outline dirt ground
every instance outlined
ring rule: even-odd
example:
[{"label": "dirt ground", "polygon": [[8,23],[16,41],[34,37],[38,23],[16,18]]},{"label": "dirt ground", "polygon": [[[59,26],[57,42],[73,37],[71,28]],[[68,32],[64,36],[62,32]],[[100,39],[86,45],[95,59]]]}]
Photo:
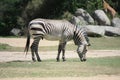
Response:
[{"label": "dirt ground", "polygon": [[[0,43],[9,44],[10,46],[19,47],[25,47],[26,42],[26,38],[0,38]],[[43,39],[45,40],[41,40],[39,45],[42,46],[54,46],[59,44],[59,42],[57,41],[50,41]],[[33,40],[32,38],[30,42],[31,42],[32,44]],[[71,42],[66,43],[69,44],[73,42]],[[19,43],[19,44],[18,45],[18,43]]]},{"label": "dirt ground", "polygon": [[113,76],[100,75],[100,76],[86,77],[60,77],[50,78],[52,77],[46,78],[8,78],[0,79],[1,80],[120,80],[120,77],[118,76],[111,75]]},{"label": "dirt ground", "polygon": [[[99,76],[83,77],[65,77],[49,78],[6,78],[0,79],[1,80],[120,80],[120,76],[114,75],[109,76],[107,75],[99,75]],[[3,51],[1,52],[0,53],[0,62],[16,61],[25,61],[29,60],[29,61],[31,60],[31,56],[30,51],[26,57],[24,52],[9,52]],[[116,56],[120,56],[120,50],[89,50],[87,53],[87,57],[101,57]],[[24,38],[0,38],[0,43],[5,43],[10,45],[11,46],[20,47],[24,47],[26,42],[26,39]],[[49,59],[56,59],[57,53],[57,51],[48,51],[44,52],[40,52],[40,55],[42,60]],[[41,40],[41,46],[53,46],[58,45],[58,41],[54,41],[50,42],[52,41],[43,40],[42,42]],[[66,51],[66,58],[77,58],[79,59],[77,54],[76,51]],[[69,44],[71,43],[70,41]]]}]

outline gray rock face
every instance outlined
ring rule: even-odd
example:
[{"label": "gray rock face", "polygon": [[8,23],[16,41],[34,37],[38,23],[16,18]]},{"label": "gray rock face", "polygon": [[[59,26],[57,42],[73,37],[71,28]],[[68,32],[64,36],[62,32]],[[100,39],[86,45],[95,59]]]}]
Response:
[{"label": "gray rock face", "polygon": [[100,36],[104,36],[105,34],[105,27],[104,26],[92,25],[85,25],[87,26],[83,26],[81,27],[85,27],[88,35],[91,36],[97,35]]},{"label": "gray rock face", "polygon": [[[75,11],[75,16],[81,21],[79,23],[82,25],[90,24],[94,24],[94,20],[87,11],[84,10],[80,8],[81,9],[77,9],[76,13]],[[75,20],[75,22],[76,22],[76,21]]]},{"label": "gray rock face", "polygon": [[112,26],[115,27],[120,27],[120,18],[116,17],[117,18],[113,18],[112,21]]},{"label": "gray rock face", "polygon": [[97,22],[99,25],[111,25],[110,21],[106,14],[105,14],[103,10],[95,10],[94,14],[94,18]]},{"label": "gray rock face", "polygon": [[87,34],[91,36],[97,35],[100,36],[120,36],[120,27],[104,26],[92,25],[87,25],[83,26],[80,26],[86,28]]},{"label": "gray rock face", "polygon": [[120,27],[112,27],[106,26],[105,29],[105,35],[110,36],[120,36]]},{"label": "gray rock face", "polygon": [[18,36],[21,32],[21,30],[16,28],[14,28],[11,30],[11,34]]},{"label": "gray rock face", "polygon": [[79,25],[84,25],[89,24],[82,18],[84,17],[78,16],[80,17],[73,16],[72,20],[70,21],[74,24]]}]

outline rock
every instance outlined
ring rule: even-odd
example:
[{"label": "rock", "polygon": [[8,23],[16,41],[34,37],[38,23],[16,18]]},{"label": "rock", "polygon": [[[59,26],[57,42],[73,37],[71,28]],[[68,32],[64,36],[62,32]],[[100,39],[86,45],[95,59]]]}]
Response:
[{"label": "rock", "polygon": [[120,18],[117,17],[112,19],[112,24],[110,24],[114,27],[120,27]]},{"label": "rock", "polygon": [[95,10],[94,14],[92,15],[94,15],[94,19],[97,21],[98,25],[111,25],[110,21],[106,14],[105,14],[103,10]]},{"label": "rock", "polygon": [[72,24],[76,24],[81,25],[79,24],[80,20],[75,16],[74,15],[70,21]]},{"label": "rock", "polygon": [[[80,21],[85,23],[86,24],[94,24],[94,20],[87,11],[84,10],[80,8],[76,10],[78,11],[75,12],[75,16],[80,19]],[[82,24],[83,24],[83,23],[82,22]]]},{"label": "rock", "polygon": [[79,17],[73,16],[71,21],[69,21],[73,24],[78,25],[84,25],[88,24],[80,15]]},{"label": "rock", "polygon": [[17,28],[13,28],[11,31],[11,35],[12,34],[17,36],[20,35],[21,31],[21,30]]},{"label": "rock", "polygon": [[104,26],[94,25],[85,25],[80,27],[85,27],[85,28],[87,32],[88,36],[106,36],[104,35],[109,36],[120,36],[120,27]]},{"label": "rock", "polygon": [[105,35],[110,36],[120,36],[120,27],[113,27],[105,26]]},{"label": "rock", "polygon": [[83,26],[81,27],[85,27],[87,32],[88,36],[104,36],[105,32],[105,27],[103,26],[91,25],[85,25],[87,26]]}]

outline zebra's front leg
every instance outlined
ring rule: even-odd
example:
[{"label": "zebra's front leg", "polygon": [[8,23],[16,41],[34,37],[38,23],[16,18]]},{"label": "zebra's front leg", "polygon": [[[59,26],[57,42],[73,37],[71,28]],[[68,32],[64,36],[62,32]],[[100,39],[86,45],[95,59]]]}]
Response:
[{"label": "zebra's front leg", "polygon": [[56,60],[57,60],[58,63],[60,60],[60,58],[59,58],[62,48],[61,50],[62,45],[60,43],[58,47],[58,52]]},{"label": "zebra's front leg", "polygon": [[66,42],[62,44],[62,57],[63,61],[66,61],[65,56],[65,50]]},{"label": "zebra's front leg", "polygon": [[64,43],[60,43],[58,49],[58,54],[56,59],[58,60],[56,61],[60,61],[60,57],[59,59],[61,51],[62,51],[62,57],[63,61],[66,61],[65,56],[65,50],[66,42]]},{"label": "zebra's front leg", "polygon": [[66,61],[65,56],[65,49],[62,49],[62,57],[63,61]]}]

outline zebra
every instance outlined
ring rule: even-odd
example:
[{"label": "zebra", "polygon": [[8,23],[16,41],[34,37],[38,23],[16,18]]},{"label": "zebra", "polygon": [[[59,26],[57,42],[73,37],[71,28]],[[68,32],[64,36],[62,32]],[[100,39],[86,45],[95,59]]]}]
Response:
[{"label": "zebra", "polygon": [[35,61],[36,61],[35,56],[36,54],[37,61],[40,61],[41,63],[41,60],[38,53],[38,48],[39,42],[40,40],[46,38],[44,39],[51,40],[57,40],[59,41],[58,52],[56,60],[59,61],[60,61],[59,57],[61,52],[62,52],[62,57],[63,61],[66,61],[65,56],[65,47],[67,42],[71,40],[73,40],[75,44],[76,45],[78,46],[77,51],[79,57],[81,61],[86,61],[86,58],[87,46],[90,46],[89,40],[86,32],[85,29],[78,27],[70,23],[69,21],[65,20],[55,20],[45,19],[37,18],[39,19],[35,19],[29,22],[27,35],[27,39],[25,48],[24,52],[25,51],[27,55],[27,53],[29,49],[30,43],[30,38],[32,35],[33,39],[34,39],[32,44],[30,48],[31,48],[32,60]]}]

